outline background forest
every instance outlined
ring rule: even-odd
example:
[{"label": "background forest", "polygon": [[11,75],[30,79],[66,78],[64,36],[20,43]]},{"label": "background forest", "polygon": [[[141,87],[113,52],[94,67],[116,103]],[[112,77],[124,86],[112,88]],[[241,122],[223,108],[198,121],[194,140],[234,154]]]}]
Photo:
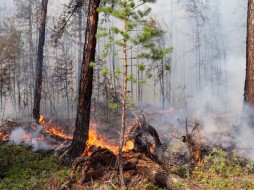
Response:
[{"label": "background forest", "polygon": [[[173,1],[169,2],[159,1],[153,6],[151,17],[156,21],[156,25],[167,32],[158,43],[162,46],[175,48],[172,53],[159,62],[147,65],[148,71],[142,72],[137,69],[137,64],[143,64],[142,60],[132,60],[132,71],[141,83],[130,82],[131,99],[134,104],[138,106],[150,104],[164,109],[189,107],[188,109],[204,111],[203,109],[220,111],[233,110],[237,112],[241,110],[241,102],[243,91],[245,52],[244,35],[238,35],[245,31],[246,19],[246,2],[230,1],[229,6],[224,6],[226,2],[212,1],[198,2],[195,8],[192,1]],[[20,118],[31,115],[33,96],[34,73],[36,58],[36,52],[38,41],[38,28],[40,12],[40,3],[35,1],[26,2],[20,1],[3,1],[1,5],[1,44],[4,48],[8,44],[1,62],[1,107],[2,119],[7,117]],[[68,119],[75,111],[80,65],[82,57],[85,27],[85,15],[82,8],[80,14],[75,14],[72,18],[57,47],[53,48],[50,41],[54,28],[66,2],[54,1],[49,1],[44,59],[43,82],[42,113],[45,115],[49,114],[52,118],[65,115]],[[119,68],[121,63],[118,57],[111,53],[104,59],[102,54],[106,41],[106,37],[98,39],[97,54],[97,61],[95,69],[93,98],[98,101],[104,101],[110,103],[112,96],[112,90],[120,86],[118,82],[114,77],[114,69]],[[110,26],[112,18],[107,22],[103,22],[100,26]],[[150,70],[151,80],[141,81],[146,79]],[[134,50],[130,53],[134,56],[138,50]],[[196,105],[196,100],[201,101]],[[108,72],[107,76],[102,74]]]}]

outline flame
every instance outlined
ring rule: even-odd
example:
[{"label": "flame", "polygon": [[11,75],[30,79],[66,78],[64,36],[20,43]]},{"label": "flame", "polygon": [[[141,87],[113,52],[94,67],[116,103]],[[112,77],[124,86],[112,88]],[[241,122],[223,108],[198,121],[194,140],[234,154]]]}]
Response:
[{"label": "flame", "polygon": [[124,148],[124,150],[130,150],[134,149],[134,142],[130,140],[126,141]]},{"label": "flame", "polygon": [[[119,146],[115,144],[111,143],[107,141],[107,137],[103,134],[98,134],[96,128],[97,126],[95,125],[97,124],[92,121],[90,121],[90,125],[91,129],[89,131],[89,138],[86,144],[86,148],[83,154],[84,155],[88,154],[88,156],[91,152],[89,150],[92,145],[96,146],[97,147],[107,148],[113,152],[115,154],[117,154],[119,151]],[[123,151],[130,150],[131,150],[134,148],[134,144],[132,141],[128,140],[124,145],[123,147]]]},{"label": "flame", "polygon": [[39,120],[39,124],[44,124],[45,123],[45,119],[43,115],[40,115]]},{"label": "flame", "polygon": [[60,129],[61,127],[58,126],[52,123],[51,120],[46,121],[44,116],[42,115],[40,115],[39,121],[40,125],[41,125],[46,128],[45,131],[45,132],[50,134],[50,133],[62,138],[71,140],[73,138],[72,136],[65,133],[64,130]]},{"label": "flame", "polygon": [[4,132],[0,132],[0,139],[3,141],[8,141],[9,135],[7,134],[2,133]]},{"label": "flame", "polygon": [[57,136],[61,137],[65,139],[70,139],[70,141],[73,137],[70,135],[65,134],[63,130],[58,129],[58,127],[56,126],[51,127],[46,129],[46,132],[51,133]]},{"label": "flame", "polygon": [[[86,154],[84,155],[91,153],[89,150],[91,146],[107,148],[113,152],[113,153],[117,154],[119,150],[119,146],[113,143],[110,143],[105,135],[106,134],[99,134],[96,129],[97,125],[95,122],[91,121],[90,122],[90,128],[88,138],[88,140],[86,144],[86,149],[83,154]],[[66,134],[60,127],[52,123],[51,120],[47,121],[45,119],[43,115],[40,115],[40,119],[39,121],[42,126],[46,128],[45,131],[46,133],[53,134],[64,139],[69,140],[73,139],[73,136],[71,135]],[[129,150],[134,148],[134,143],[130,141],[127,141],[124,146],[123,149],[123,151]]]}]

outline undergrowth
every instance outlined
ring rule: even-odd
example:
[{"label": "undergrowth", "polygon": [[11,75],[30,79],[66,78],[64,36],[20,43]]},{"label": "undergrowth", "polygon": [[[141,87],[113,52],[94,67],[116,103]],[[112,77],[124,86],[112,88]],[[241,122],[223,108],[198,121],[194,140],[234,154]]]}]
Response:
[{"label": "undergrowth", "polygon": [[[23,190],[30,189],[39,190],[41,189],[56,190],[67,180],[69,173],[69,169],[64,167],[59,163],[57,158],[49,154],[35,153],[31,151],[29,147],[3,145],[0,148],[0,190]],[[172,169],[171,172],[177,174],[192,183],[198,184],[205,189],[231,190],[240,189],[250,190],[254,189],[254,164],[242,158],[232,155],[227,154],[221,150],[215,149],[211,155],[206,157],[205,161],[203,163],[199,164],[192,168],[182,168],[180,167]],[[134,190],[138,189],[155,190],[160,190],[165,189],[157,187],[157,186],[145,179],[136,179],[137,183],[130,183],[128,189]],[[118,189],[118,181],[116,175],[112,180],[103,182],[95,180],[91,186],[94,189]],[[179,187],[175,186],[177,190]]]},{"label": "undergrowth", "polygon": [[20,190],[25,189],[57,189],[61,183],[65,181],[68,175],[68,170],[63,166],[59,164],[58,160],[54,156],[40,153],[35,153],[30,150],[30,148],[21,146],[14,146],[4,145],[0,147],[0,189],[16,189]]},{"label": "undergrowth", "polygon": [[214,149],[212,154],[205,159],[203,163],[197,165],[193,170],[190,179],[196,182],[200,183],[207,189],[229,190],[230,189],[234,190],[238,189],[253,190],[254,188],[254,163],[242,158],[238,157],[234,155],[228,155],[222,150],[218,149]]}]

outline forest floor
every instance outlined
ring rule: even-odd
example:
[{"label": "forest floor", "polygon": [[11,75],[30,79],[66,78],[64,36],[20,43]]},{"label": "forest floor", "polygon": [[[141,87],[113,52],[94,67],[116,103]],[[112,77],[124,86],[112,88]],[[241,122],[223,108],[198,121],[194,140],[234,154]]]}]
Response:
[{"label": "forest floor", "polygon": [[[181,138],[185,129],[185,122],[175,115],[167,111],[150,111],[147,115],[147,122],[156,127],[161,140],[169,147],[162,153],[169,159],[160,164],[151,162],[151,165],[163,165],[164,172],[178,176],[180,180],[172,181],[171,189],[230,189],[234,190],[239,189],[254,190],[254,162],[237,155],[236,149],[229,149],[221,147],[211,146],[210,152],[203,157],[202,161],[195,162],[191,159],[186,144],[182,142]],[[62,185],[69,179],[72,169],[61,164],[58,158],[59,154],[53,149],[50,151],[34,151],[34,147],[28,144],[24,144],[21,146],[8,143],[8,141],[0,141],[0,189],[6,190],[13,189],[31,189],[38,190],[42,189],[55,190],[61,189]],[[80,186],[78,182],[81,176],[82,170],[78,168],[81,173],[77,172],[73,180],[72,189],[80,190],[85,189],[119,189],[119,179],[115,168],[103,168],[104,171],[98,170],[98,165],[93,165],[87,172],[85,183]],[[117,111],[103,111],[95,115],[92,110],[92,120],[97,123],[92,125],[99,134],[105,134],[106,139],[111,143],[116,143],[118,131],[116,119],[111,119],[117,117]],[[133,169],[124,171],[125,183],[128,189],[136,190],[145,189],[149,190],[170,189],[149,179],[147,172],[137,172]],[[133,125],[132,121],[137,119],[133,113],[128,111],[128,125]],[[183,130],[180,134],[176,129],[176,125]],[[172,122],[168,123],[166,121],[169,116]],[[72,130],[64,127],[65,131]],[[190,123],[189,127],[196,125]],[[31,126],[34,131],[34,125]],[[0,139],[1,137],[1,129],[0,131]],[[59,142],[64,140],[60,139]]]},{"label": "forest floor", "polygon": [[[70,168],[61,165],[56,157],[52,154],[38,153],[33,152],[29,147],[20,146],[0,145],[0,189],[6,190],[13,189],[42,189],[55,190],[60,189],[61,185],[67,180],[70,173]],[[197,185],[198,189],[230,189],[234,190],[239,189],[254,189],[254,164],[238,157],[227,157],[224,151],[219,150],[215,150],[215,154],[206,158],[205,162],[191,167],[177,166],[168,167],[171,173],[178,175],[188,182]],[[107,176],[100,179],[95,179],[81,186],[77,184],[74,184],[72,189],[119,189],[118,178],[115,172],[110,171]],[[145,189],[154,190],[165,189],[167,188],[158,186],[146,179],[145,175],[136,175],[126,184],[129,189]],[[191,189],[188,187],[183,187],[181,183],[174,183],[175,189]],[[93,172],[92,170],[88,172]]]}]

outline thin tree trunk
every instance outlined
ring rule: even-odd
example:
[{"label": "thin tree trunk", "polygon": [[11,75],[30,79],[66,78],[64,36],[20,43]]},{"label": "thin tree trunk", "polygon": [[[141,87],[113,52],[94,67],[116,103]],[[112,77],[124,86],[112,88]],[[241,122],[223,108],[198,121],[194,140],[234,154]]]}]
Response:
[{"label": "thin tree trunk", "polygon": [[68,154],[73,158],[77,157],[81,155],[85,149],[88,138],[89,127],[90,117],[90,111],[92,91],[93,73],[93,68],[89,66],[91,62],[94,62],[95,58],[96,41],[96,37],[98,22],[98,14],[97,9],[100,4],[100,0],[90,0],[89,2],[86,32],[85,39],[83,57],[80,82],[79,89],[79,95],[77,113],[75,128],[74,134],[71,146],[70,146]]},{"label": "thin tree trunk", "polygon": [[38,49],[37,56],[36,75],[35,84],[34,99],[33,116],[36,122],[39,123],[40,111],[40,105],[42,86],[42,78],[43,60],[43,51],[45,40],[45,30],[46,22],[47,8],[48,0],[42,0],[42,5],[40,22],[39,37]]},{"label": "thin tree trunk", "polygon": [[[126,122],[125,124],[126,118],[126,107],[127,89],[127,41],[125,38],[123,41],[123,89],[122,108],[122,118],[120,134],[119,151],[118,157],[119,171],[120,184],[123,188],[124,185],[125,187],[123,174],[122,157],[122,151],[124,143],[125,134]],[[124,0],[124,33],[128,32],[127,31],[127,2],[128,1]]]},{"label": "thin tree trunk", "polygon": [[29,29],[28,37],[29,45],[29,64],[30,68],[29,75],[29,89],[32,96],[33,87],[33,83],[34,79],[33,80],[34,73],[33,56],[33,35],[32,18],[32,6],[30,2],[29,7],[29,15],[28,19]]}]

